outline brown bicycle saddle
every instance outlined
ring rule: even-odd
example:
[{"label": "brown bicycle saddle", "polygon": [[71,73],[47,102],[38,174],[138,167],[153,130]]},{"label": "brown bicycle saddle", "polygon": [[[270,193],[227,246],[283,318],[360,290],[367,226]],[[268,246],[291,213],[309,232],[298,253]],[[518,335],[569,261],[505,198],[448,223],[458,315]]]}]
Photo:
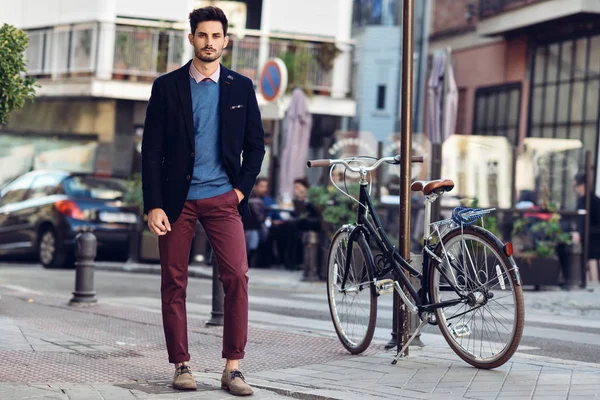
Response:
[{"label": "brown bicycle saddle", "polygon": [[411,188],[414,191],[422,191],[426,195],[428,195],[435,191],[449,192],[453,189],[455,184],[452,180],[448,179],[437,179],[439,180],[425,181],[416,181],[412,183]]}]

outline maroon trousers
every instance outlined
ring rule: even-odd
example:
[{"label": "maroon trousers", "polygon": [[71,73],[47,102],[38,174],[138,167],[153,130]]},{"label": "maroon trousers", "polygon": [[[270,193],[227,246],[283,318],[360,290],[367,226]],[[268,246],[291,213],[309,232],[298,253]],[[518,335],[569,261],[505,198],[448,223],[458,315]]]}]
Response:
[{"label": "maroon trousers", "polygon": [[233,359],[243,359],[247,336],[248,314],[248,279],[246,274],[248,270],[244,232],[241,218],[237,210],[238,202],[237,194],[233,190],[222,195],[207,199],[187,201],[180,216],[171,226],[171,231],[159,238],[159,248],[161,263],[161,290],[163,325],[170,364],[191,360],[188,349],[186,303],[186,292],[188,280],[188,263],[190,250],[197,220],[202,224],[214,252],[219,270],[219,279],[223,284],[225,296],[224,303],[224,325],[222,358]]}]

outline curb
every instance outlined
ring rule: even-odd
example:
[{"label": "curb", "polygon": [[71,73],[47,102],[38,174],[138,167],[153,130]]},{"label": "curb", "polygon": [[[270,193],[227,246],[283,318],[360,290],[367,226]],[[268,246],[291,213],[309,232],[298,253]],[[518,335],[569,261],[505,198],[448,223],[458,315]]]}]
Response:
[{"label": "curb", "polygon": [[[161,270],[159,265],[143,265],[135,263],[114,264],[108,263],[96,263],[95,269],[101,271],[117,272],[136,273],[160,275]],[[195,269],[192,265],[188,270],[188,277],[203,279],[212,279],[212,273],[209,273]]]},{"label": "curb", "polygon": [[296,384],[295,386],[289,385],[288,387],[278,386],[274,386],[272,382],[250,382],[251,386],[258,389],[264,390],[288,397],[301,400],[343,400],[350,393],[344,392],[342,397],[333,397],[309,392],[310,390],[319,391],[323,391],[322,388],[311,386],[301,387],[308,390],[305,392],[299,390]]}]

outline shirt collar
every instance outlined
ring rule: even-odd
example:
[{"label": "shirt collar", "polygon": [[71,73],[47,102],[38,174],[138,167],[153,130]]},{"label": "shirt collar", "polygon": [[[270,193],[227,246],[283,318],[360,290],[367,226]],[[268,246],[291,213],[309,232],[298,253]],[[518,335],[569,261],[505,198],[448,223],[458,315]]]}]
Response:
[{"label": "shirt collar", "polygon": [[[199,72],[192,61],[190,64],[189,73],[190,71],[190,76],[198,83],[208,77]],[[215,72],[207,78],[211,79],[214,83],[218,83],[220,76],[220,64],[219,66],[215,71]]]}]

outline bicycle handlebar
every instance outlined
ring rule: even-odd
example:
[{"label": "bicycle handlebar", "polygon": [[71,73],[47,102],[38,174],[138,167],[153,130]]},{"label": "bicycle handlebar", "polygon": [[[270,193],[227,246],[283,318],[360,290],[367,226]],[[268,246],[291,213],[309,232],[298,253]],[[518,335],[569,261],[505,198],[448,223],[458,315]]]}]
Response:
[{"label": "bicycle handlebar", "polygon": [[315,167],[327,167],[331,165],[331,160],[327,159],[319,159],[315,160],[308,160],[307,162],[307,166],[308,168]]},{"label": "bicycle handlebar", "polygon": [[[359,172],[364,169],[366,172],[372,171],[379,167],[382,163],[386,162],[390,162],[394,164],[399,164],[401,160],[400,156],[398,155],[391,157],[385,157],[377,160],[374,164],[369,167],[365,167],[351,166],[349,163],[355,160],[353,159],[329,159],[307,160],[307,168],[320,167],[327,167],[340,164],[343,165],[351,171],[355,172]],[[411,156],[411,163],[420,163],[424,162],[423,156]]]}]

